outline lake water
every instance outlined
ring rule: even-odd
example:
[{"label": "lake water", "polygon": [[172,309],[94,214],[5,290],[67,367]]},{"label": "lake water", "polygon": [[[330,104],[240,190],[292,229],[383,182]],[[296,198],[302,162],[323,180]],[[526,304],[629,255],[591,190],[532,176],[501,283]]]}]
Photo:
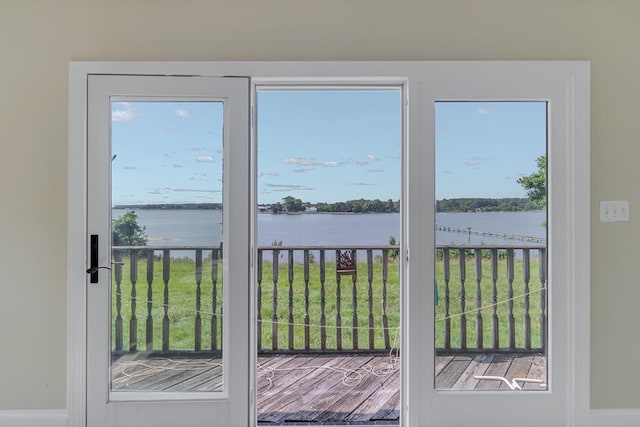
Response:
[{"label": "lake water", "polygon": [[[282,241],[284,245],[386,245],[391,235],[400,240],[400,214],[314,214],[284,215],[258,214],[258,246],[269,246],[274,240]],[[529,236],[544,239],[547,231],[542,225],[545,219],[545,212],[509,212],[491,213],[440,213],[436,215],[437,226],[467,230],[471,226],[472,233],[436,231],[436,244],[528,244],[517,240],[507,239],[476,234],[476,232]],[[222,215],[220,210],[157,210],[137,209],[139,225],[145,226],[150,246],[164,246],[217,245],[221,238]],[[113,209],[113,219],[121,216],[126,210]]]}]

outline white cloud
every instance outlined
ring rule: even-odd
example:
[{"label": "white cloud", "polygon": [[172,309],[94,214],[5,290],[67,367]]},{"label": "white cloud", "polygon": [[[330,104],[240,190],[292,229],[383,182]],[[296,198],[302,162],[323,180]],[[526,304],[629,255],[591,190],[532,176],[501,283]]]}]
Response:
[{"label": "white cloud", "polygon": [[133,107],[130,103],[118,103],[113,105],[121,108],[112,109],[112,115],[111,113],[112,122],[127,122],[135,119],[141,116]]},{"label": "white cloud", "polygon": [[199,156],[196,158],[196,162],[203,163],[214,163],[215,161],[215,159],[213,157],[209,156]]},{"label": "white cloud", "polygon": [[310,172],[315,170],[316,169],[312,167],[310,168],[302,168],[293,170],[294,173],[303,173]]},{"label": "white cloud", "polygon": [[358,165],[362,166],[370,164],[369,163],[369,161],[356,161],[355,163]]},{"label": "white cloud", "polygon": [[181,168],[184,166],[181,164],[174,164],[173,167],[176,168]]},{"label": "white cloud", "polygon": [[467,161],[466,163],[465,161],[465,165],[470,167],[474,167],[479,165],[481,163],[477,161]]},{"label": "white cloud", "polygon": [[211,190],[193,189],[173,189],[174,192],[193,192],[212,193],[219,193],[222,191],[218,190]]},{"label": "white cloud", "polygon": [[284,191],[307,190],[313,190],[313,188],[300,185],[278,184],[267,184],[267,188],[268,187],[274,191],[279,191],[286,192]]},{"label": "white cloud", "polygon": [[180,109],[176,110],[176,115],[179,117],[184,118],[188,118],[189,116],[189,114],[187,110],[183,109]]},{"label": "white cloud", "polygon": [[324,167],[341,167],[344,163],[345,162],[331,161],[326,161],[328,162],[323,162],[322,165]]},{"label": "white cloud", "polygon": [[370,154],[366,156],[369,161],[376,161],[380,160],[374,155]]},{"label": "white cloud", "polygon": [[380,173],[384,172],[384,169],[378,168],[371,168],[366,170],[368,171],[366,172],[375,173]]},{"label": "white cloud", "polygon": [[489,110],[486,109],[481,107],[478,107],[476,111],[477,111],[478,114],[483,115],[488,115],[490,113]]},{"label": "white cloud", "polygon": [[349,185],[356,186],[371,186],[375,184],[360,182],[356,182],[358,183],[352,183]]},{"label": "white cloud", "polygon": [[453,174],[453,171],[449,170],[443,170],[442,173],[445,174]]},{"label": "white cloud", "polygon": [[123,169],[126,170],[135,170],[138,168],[134,166],[131,166],[127,165],[126,167],[125,165]]},{"label": "white cloud", "polygon": [[295,157],[297,158],[287,158],[283,159],[283,163],[290,165],[295,165],[312,166],[316,165],[315,159],[313,158]]},{"label": "white cloud", "polygon": [[280,174],[276,172],[268,172],[267,175],[270,176],[279,176]]}]

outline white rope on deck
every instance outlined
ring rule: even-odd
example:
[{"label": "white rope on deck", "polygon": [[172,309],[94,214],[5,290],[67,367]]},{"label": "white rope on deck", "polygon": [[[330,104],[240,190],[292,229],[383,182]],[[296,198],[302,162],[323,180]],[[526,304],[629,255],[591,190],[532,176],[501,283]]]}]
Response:
[{"label": "white rope on deck", "polygon": [[545,388],[546,384],[543,380],[539,379],[531,378],[525,378],[515,377],[510,381],[506,378],[501,376],[487,375],[474,375],[474,378],[478,380],[486,380],[501,381],[511,389],[509,390],[522,390],[522,386],[519,384],[520,382],[525,383],[537,383],[541,388]]}]

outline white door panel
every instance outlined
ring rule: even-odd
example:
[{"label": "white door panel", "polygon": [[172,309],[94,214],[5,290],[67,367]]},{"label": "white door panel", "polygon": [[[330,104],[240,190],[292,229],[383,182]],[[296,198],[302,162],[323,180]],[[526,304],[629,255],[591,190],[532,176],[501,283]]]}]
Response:
[{"label": "white door panel", "polygon": [[[249,80],[244,78],[89,76],[88,103],[88,236],[99,236],[97,283],[87,283],[87,409],[89,426],[132,426],[176,426],[188,419],[190,426],[209,426],[248,425],[249,414],[249,198],[236,196],[249,193],[249,125]],[[125,233],[112,232],[112,214],[119,205],[133,211],[143,205],[172,203],[174,207],[201,200],[213,206],[210,227],[219,229],[205,245],[182,250],[179,241],[159,242],[145,235],[142,243]],[[180,286],[176,264],[180,255],[192,259],[196,267],[192,285]],[[214,371],[215,379],[203,384],[199,379],[183,380],[197,374]],[[175,331],[185,330],[198,337],[180,341]],[[218,328],[212,327],[209,338],[202,331],[213,317]],[[185,326],[179,326],[180,317],[196,316]],[[122,247],[144,245],[144,249],[128,250]],[[172,224],[165,224],[168,236]]]}]

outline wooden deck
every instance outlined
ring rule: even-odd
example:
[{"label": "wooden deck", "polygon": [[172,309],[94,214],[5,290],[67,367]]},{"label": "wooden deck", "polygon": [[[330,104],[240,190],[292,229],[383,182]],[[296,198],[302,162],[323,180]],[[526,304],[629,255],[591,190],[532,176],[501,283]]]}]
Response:
[{"label": "wooden deck", "polygon": [[[346,354],[307,354],[262,356],[258,358],[257,375],[258,398],[257,403],[258,420],[260,424],[355,424],[379,425],[396,424],[399,417],[399,359],[388,355],[374,354]],[[220,359],[176,357],[133,360],[125,356],[114,362],[112,370],[114,390],[185,391],[216,391],[222,388]],[[461,390],[509,390],[505,381],[476,379],[475,376],[494,376],[505,377],[510,381],[514,378],[528,378],[546,381],[546,357],[534,354],[489,353],[437,356],[436,361],[436,387],[440,389]],[[518,382],[522,388],[530,390],[546,390],[544,384]]]}]

